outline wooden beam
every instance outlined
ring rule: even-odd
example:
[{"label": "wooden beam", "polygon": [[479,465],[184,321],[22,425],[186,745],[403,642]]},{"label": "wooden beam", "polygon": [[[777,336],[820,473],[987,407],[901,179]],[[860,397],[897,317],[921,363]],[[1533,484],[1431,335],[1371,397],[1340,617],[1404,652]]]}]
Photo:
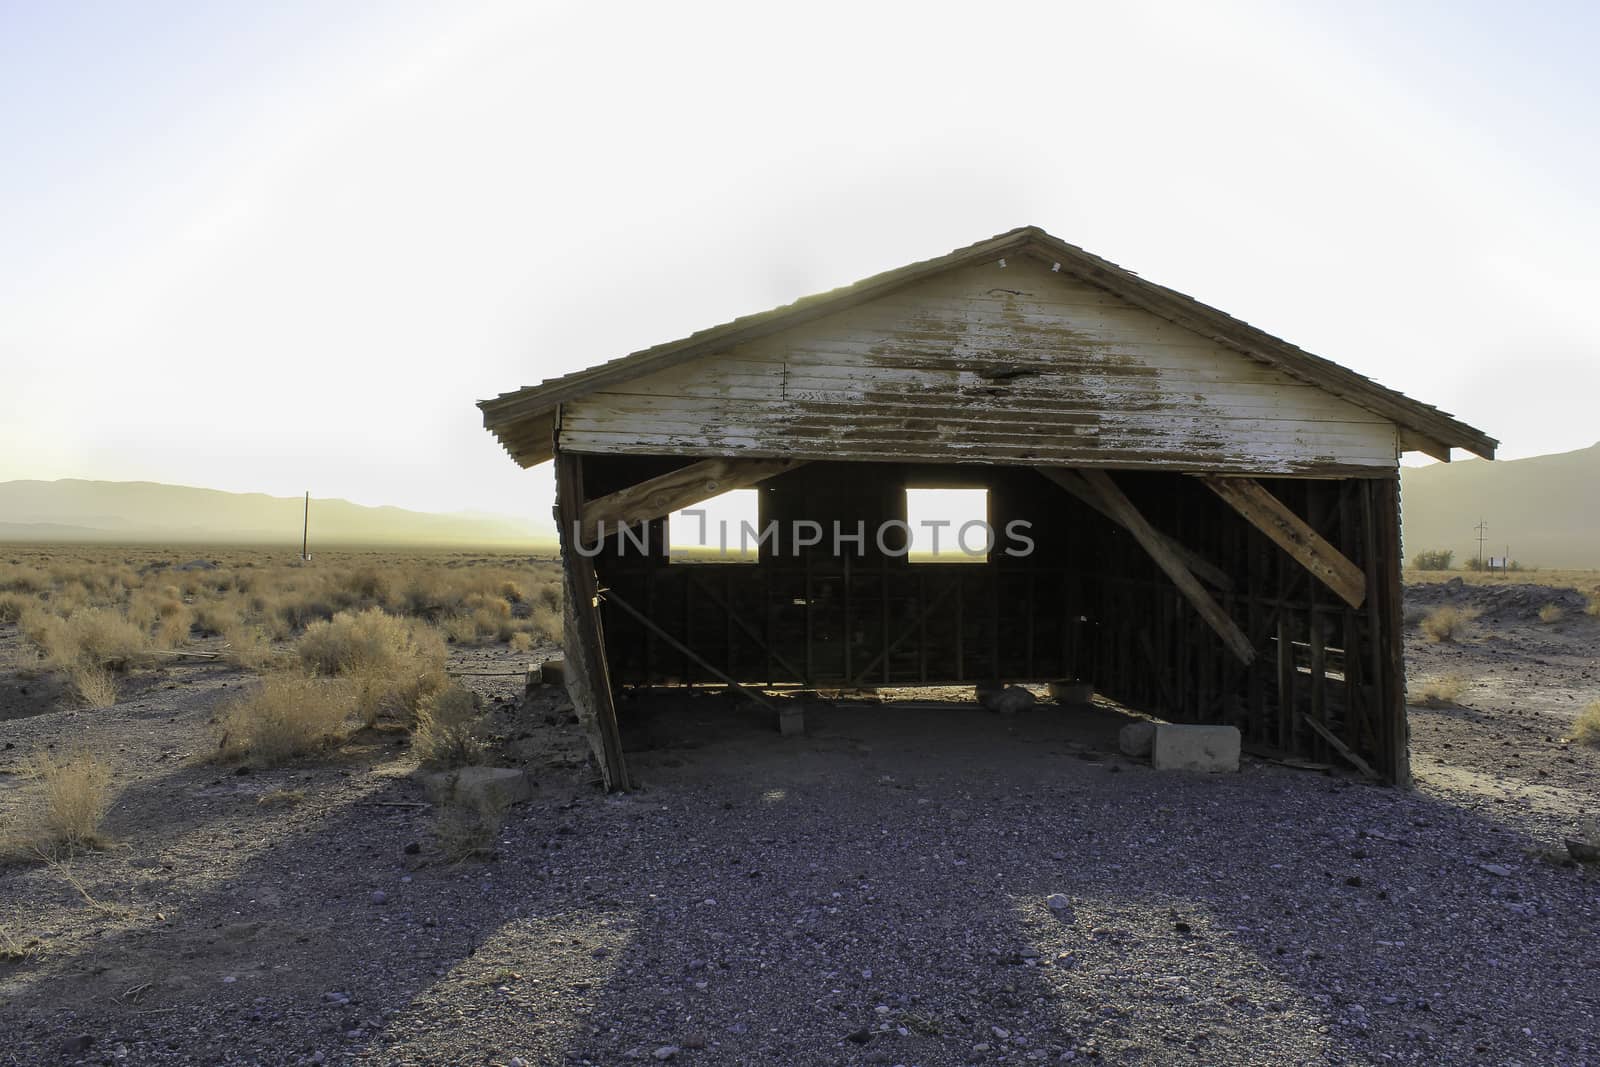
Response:
[{"label": "wooden beam", "polygon": [[1360,607],[1365,600],[1367,592],[1366,576],[1358,566],[1320,535],[1304,520],[1256,480],[1249,478],[1224,478],[1201,475],[1201,481],[1246,519],[1352,607]]},{"label": "wooden beam", "polygon": [[1306,724],[1348,762],[1364,775],[1375,780],[1381,780],[1381,776],[1363,759],[1339,738],[1327,727],[1309,715],[1302,713],[1301,717]]},{"label": "wooden beam", "polygon": [[696,462],[588,502],[583,507],[582,540],[586,546],[598,540],[600,522],[612,529],[658,518],[733,489],[745,488],[802,465],[804,461],[788,459],[747,459],[719,458]]},{"label": "wooden beam", "polygon": [[559,452],[556,458],[558,530],[561,543],[565,599],[563,646],[566,663],[566,686],[573,703],[591,733],[591,739],[607,791],[627,791],[630,783],[623,753],[605,651],[604,635],[599,616],[597,578],[591,561],[576,551],[570,533],[581,525],[584,514],[581,457]]},{"label": "wooden beam", "polygon": [[1421,451],[1430,456],[1443,462],[1451,462],[1452,451],[1450,446],[1442,443],[1435,439],[1413,431],[1401,429],[1399,433],[1399,446],[1402,451]]},{"label": "wooden beam", "polygon": [[[1117,525],[1121,525],[1095,491],[1075,470],[1055,467],[1036,467],[1035,470]],[[1157,531],[1170,551],[1177,555],[1196,576],[1222,591],[1232,591],[1234,584],[1232,578],[1220,567],[1168,536]]]},{"label": "wooden beam", "polygon": [[753,702],[768,710],[776,711],[775,706],[753,690],[741,684],[699,655],[678,639],[614,592],[607,590],[605,597],[607,602],[620,608],[679,652]]},{"label": "wooden beam", "polygon": [[1255,660],[1255,651],[1244,633],[1190,571],[1180,556],[1169,547],[1166,539],[1155,530],[1105,471],[1086,467],[1080,473],[1110,510],[1110,517],[1130,533],[1187,598],[1203,618],[1219,635],[1227,647],[1247,666]]}]

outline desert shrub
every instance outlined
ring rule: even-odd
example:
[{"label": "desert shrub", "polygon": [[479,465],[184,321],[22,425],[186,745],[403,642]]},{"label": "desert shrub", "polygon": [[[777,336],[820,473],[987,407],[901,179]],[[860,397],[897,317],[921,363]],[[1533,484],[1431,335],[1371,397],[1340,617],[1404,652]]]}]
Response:
[{"label": "desert shrub", "polygon": [[235,622],[222,631],[221,635],[226,646],[226,658],[242,667],[253,670],[259,670],[271,664],[277,657],[270,638],[261,628],[240,622]]},{"label": "desert shrub", "polygon": [[1538,614],[1540,621],[1548,624],[1552,624],[1561,620],[1565,616],[1565,611],[1560,605],[1549,603],[1541,607]]},{"label": "desert shrub", "polygon": [[1440,707],[1457,705],[1469,686],[1468,680],[1461,675],[1451,674],[1424,680],[1417,690],[1416,702],[1427,706]]},{"label": "desert shrub", "polygon": [[1453,550],[1443,549],[1419,551],[1413,559],[1413,565],[1416,569],[1426,571],[1443,571],[1451,569],[1454,555]]},{"label": "desert shrub", "polygon": [[534,646],[535,641],[532,635],[525,631],[513,633],[508,643],[510,650],[517,652],[527,652]]},{"label": "desert shrub", "polygon": [[1450,643],[1465,635],[1474,613],[1449,605],[1443,605],[1433,610],[1422,620],[1421,629],[1429,640],[1438,643]]},{"label": "desert shrub", "polygon": [[431,664],[420,662],[390,671],[368,669],[351,676],[356,692],[356,708],[363,725],[372,727],[381,719],[388,718],[408,728],[414,726],[418,709],[426,699],[448,685],[448,678],[442,669]]},{"label": "desert shrub", "polygon": [[191,633],[193,614],[185,605],[178,603],[176,611],[163,612],[155,630],[154,641],[157,646],[163,649],[176,649],[185,644]]},{"label": "desert shrub", "polygon": [[408,669],[420,664],[434,668],[443,667],[445,651],[436,634],[414,622],[392,616],[374,608],[356,613],[340,613],[330,620],[317,622],[308,627],[298,645],[299,656],[307,668],[318,674],[331,675]]},{"label": "desert shrub", "polygon": [[108,765],[92,754],[80,753],[59,759],[47,753],[39,753],[23,762],[24,774],[33,780],[12,837],[7,843],[8,851],[53,856],[93,848],[102,843],[101,825],[110,801],[111,775]]},{"label": "desert shrub", "polygon": [[224,635],[240,626],[242,619],[239,609],[231,603],[211,601],[197,605],[193,611],[191,627],[204,636],[217,636]]},{"label": "desert shrub", "polygon": [[480,703],[477,695],[461,686],[452,684],[424,698],[419,704],[412,741],[412,749],[424,763],[444,767],[457,767],[482,763],[485,753],[481,738]]},{"label": "desert shrub", "polygon": [[325,750],[341,742],[346,735],[356,700],[355,688],[348,679],[305,676],[294,674],[278,674],[267,677],[260,687],[228,704],[222,713],[217,757],[224,759],[248,758],[251,762],[268,767]]},{"label": "desert shrub", "polygon": [[559,642],[563,635],[563,615],[559,605],[553,608],[543,604],[536,604],[527,622],[527,631],[540,640]]},{"label": "desert shrub", "polygon": [[28,609],[19,620],[23,633],[43,654],[52,667],[66,670],[78,665],[96,666],[126,665],[137,658],[149,648],[150,641],[146,632],[119,612],[102,608],[83,608],[65,618],[37,609]]},{"label": "desert shrub", "polygon": [[1595,701],[1584,708],[1578,715],[1574,723],[1572,736],[1574,740],[1587,746],[1600,747],[1600,701]]},{"label": "desert shrub", "polygon": [[73,691],[84,704],[91,708],[105,708],[113,706],[117,701],[117,689],[115,677],[110,671],[98,666],[80,663],[70,667],[68,674]]},{"label": "desert shrub", "polygon": [[1586,614],[1593,616],[1600,616],[1600,591],[1596,591],[1588,595],[1587,603],[1585,609]]},{"label": "desert shrub", "polygon": [[355,597],[367,601],[383,601],[388,597],[390,589],[390,578],[386,573],[374,565],[368,564],[357,568],[345,576],[342,584],[345,590]]},{"label": "desert shrub", "polygon": [[51,584],[49,576],[35,568],[28,566],[9,565],[0,569],[0,592],[12,592],[33,595],[39,594],[49,589]]},{"label": "desert shrub", "polygon": [[13,592],[0,593],[0,623],[14,623],[18,622],[24,611],[38,602],[34,596]]}]

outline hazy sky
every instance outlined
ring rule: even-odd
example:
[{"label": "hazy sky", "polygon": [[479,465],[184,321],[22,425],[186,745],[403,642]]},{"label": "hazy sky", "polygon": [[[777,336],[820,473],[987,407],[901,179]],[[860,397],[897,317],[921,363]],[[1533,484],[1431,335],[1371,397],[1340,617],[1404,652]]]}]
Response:
[{"label": "hazy sky", "polygon": [[1593,444],[1600,387],[1599,14],[1586,4],[1119,4],[526,4],[83,4],[0,0],[0,477],[142,479],[443,509],[548,514],[549,468],[522,473],[482,429],[473,401],[1030,223],[1455,413],[1501,438],[1508,458]]}]

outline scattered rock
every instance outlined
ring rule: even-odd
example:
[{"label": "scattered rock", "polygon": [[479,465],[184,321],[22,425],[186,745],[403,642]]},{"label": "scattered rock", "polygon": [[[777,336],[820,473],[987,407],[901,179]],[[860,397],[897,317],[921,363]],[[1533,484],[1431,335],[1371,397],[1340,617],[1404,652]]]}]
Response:
[{"label": "scattered rock", "polygon": [[988,710],[1002,714],[1014,714],[1033,706],[1036,702],[1036,698],[1031,691],[1023,687],[1007,685],[997,690],[991,687],[980,688],[978,697],[980,704]]},{"label": "scattered rock", "polygon": [[658,1061],[665,1061],[670,1060],[676,1056],[680,1050],[679,1046],[671,1045],[665,1045],[655,1049],[652,1054],[653,1058]]}]

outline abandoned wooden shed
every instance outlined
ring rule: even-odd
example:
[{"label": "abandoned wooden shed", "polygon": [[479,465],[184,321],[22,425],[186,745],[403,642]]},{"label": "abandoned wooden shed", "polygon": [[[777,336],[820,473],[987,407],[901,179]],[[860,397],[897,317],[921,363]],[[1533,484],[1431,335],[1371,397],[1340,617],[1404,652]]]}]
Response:
[{"label": "abandoned wooden shed", "polygon": [[[1029,226],[943,255],[480,403],[486,425],[522,467],[556,460],[558,522],[567,575],[567,684],[592,731],[607,786],[628,788],[612,687],[715,682],[760,686],[876,687],[1087,678],[1103,696],[1174,722],[1235,723],[1249,745],[1291,756],[1354,763],[1395,784],[1409,781],[1401,640],[1399,454],[1412,449],[1447,460],[1453,447],[1492,459],[1497,441],[1450,416]],[[759,487],[753,530],[764,533],[748,562],[675,563],[663,528],[667,514],[742,487]],[[990,535],[972,564],[909,555],[908,490],[979,488],[987,531],[1026,531],[1014,544]]]}]

